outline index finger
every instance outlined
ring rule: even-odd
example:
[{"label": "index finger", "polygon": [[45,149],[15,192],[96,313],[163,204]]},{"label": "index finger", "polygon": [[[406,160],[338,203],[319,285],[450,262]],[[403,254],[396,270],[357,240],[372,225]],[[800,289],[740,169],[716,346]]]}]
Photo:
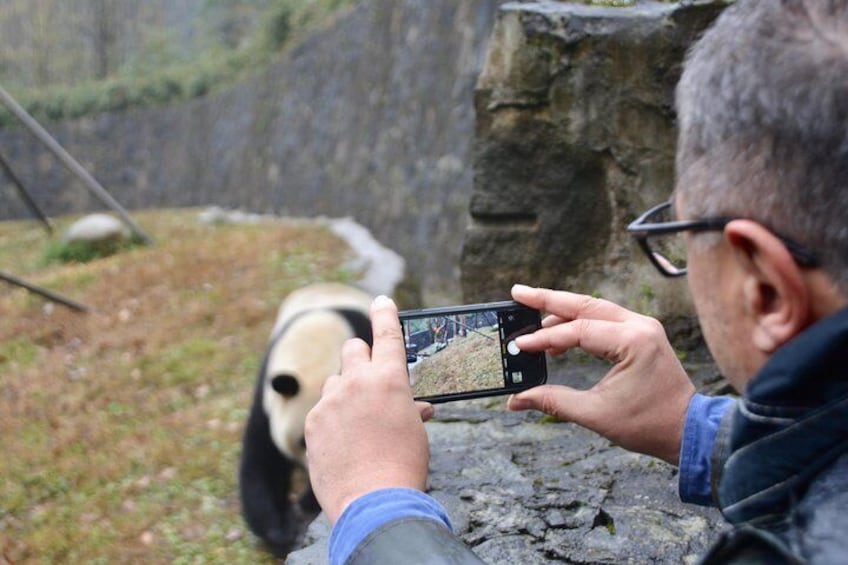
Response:
[{"label": "index finger", "polygon": [[555,354],[561,353],[576,347],[582,349],[591,355],[600,356],[616,364],[623,359],[631,337],[628,324],[623,325],[618,322],[612,322],[603,320],[579,319],[549,328],[540,329],[533,333],[520,336],[515,340],[522,351],[549,351]]},{"label": "index finger", "polygon": [[374,299],[370,310],[373,336],[373,343],[371,353],[371,362],[384,363],[394,363],[405,367],[406,354],[403,336],[396,305],[390,298],[381,295]]},{"label": "index finger", "polygon": [[558,291],[542,288],[534,288],[519,284],[512,286],[512,295],[515,300],[526,305],[552,314],[563,320],[588,319],[593,319],[617,322],[625,321],[631,318],[636,314],[612,302],[590,296],[563,291]]}]

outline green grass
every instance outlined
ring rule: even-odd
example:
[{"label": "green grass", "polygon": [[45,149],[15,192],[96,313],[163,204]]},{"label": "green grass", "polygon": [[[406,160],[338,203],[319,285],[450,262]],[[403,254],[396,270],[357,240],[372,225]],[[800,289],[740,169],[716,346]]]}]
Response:
[{"label": "green grass", "polygon": [[[155,237],[156,245],[129,249],[85,263],[45,264],[39,259],[52,241],[31,225],[18,222],[0,223],[0,267],[15,266],[15,273],[91,306],[92,313],[80,314],[58,306],[46,311],[44,300],[7,285],[0,286],[0,440],[4,451],[0,464],[0,563],[272,563],[241,520],[236,481],[241,436],[251,400],[256,371],[280,302],[296,285],[322,280],[347,280],[351,275],[342,268],[349,256],[344,244],[324,228],[282,223],[213,227],[198,223],[192,210],[137,213],[136,219]],[[73,218],[59,218],[58,224],[68,224]]]},{"label": "green grass", "polygon": [[77,241],[73,242],[53,241],[45,248],[41,261],[45,266],[54,263],[86,263],[95,259],[106,257],[142,244],[139,240],[122,241],[114,239],[98,242],[87,242]]},{"label": "green grass", "polygon": [[13,364],[20,368],[27,368],[33,366],[38,359],[40,348],[34,343],[28,339],[24,338],[14,338],[0,344],[0,369],[5,369],[4,365]]}]

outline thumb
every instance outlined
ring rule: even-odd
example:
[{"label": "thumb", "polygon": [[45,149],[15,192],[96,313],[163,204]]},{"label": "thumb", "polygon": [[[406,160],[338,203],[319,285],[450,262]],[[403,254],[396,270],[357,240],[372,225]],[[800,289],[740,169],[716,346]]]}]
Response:
[{"label": "thumb", "polygon": [[584,412],[587,399],[586,392],[561,385],[541,385],[511,396],[508,401],[508,408],[513,411],[535,409],[555,417],[560,420],[580,423],[579,412]]}]

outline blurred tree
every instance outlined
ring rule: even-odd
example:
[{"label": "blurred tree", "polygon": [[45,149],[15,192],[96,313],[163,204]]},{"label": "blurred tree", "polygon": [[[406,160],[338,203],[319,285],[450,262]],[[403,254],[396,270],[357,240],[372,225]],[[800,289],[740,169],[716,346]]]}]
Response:
[{"label": "blurred tree", "polygon": [[272,52],[280,49],[290,37],[293,29],[309,25],[350,0],[143,0],[0,0],[0,80],[8,86],[20,88],[41,88],[53,85],[75,85],[93,80],[101,80],[141,67],[131,64],[135,58],[151,59],[150,52],[161,53],[165,50],[179,62],[194,58],[213,57],[223,48],[228,50]]},{"label": "blurred tree", "polygon": [[187,53],[195,49],[200,15],[206,0],[84,0],[0,0],[0,80],[12,86],[39,88],[55,84],[76,84],[94,79],[98,80],[111,77],[152,42],[154,50],[161,50],[162,36],[175,37],[174,45]]},{"label": "blurred tree", "polygon": [[[144,0],[0,0],[0,82],[14,93],[25,107],[39,119],[56,120],[75,118],[94,113],[152,104],[163,104],[207,94],[213,89],[237,79],[240,74],[268,60],[269,56],[287,44],[295,32],[317,26],[341,6],[351,4],[355,0]],[[0,127],[13,121],[11,114],[0,107]]]},{"label": "blurred tree", "polygon": [[33,78],[36,86],[44,86],[50,83],[51,77],[51,62],[57,36],[52,33],[55,11],[51,9],[52,0],[33,0],[32,3],[37,9],[32,20],[31,34],[33,43],[32,55]]},{"label": "blurred tree", "polygon": [[269,0],[205,0],[203,13],[208,30],[219,43],[231,49],[236,49],[244,47],[256,25],[262,12],[267,6]]},{"label": "blurred tree", "polygon": [[112,61],[115,57],[115,46],[117,34],[117,0],[91,0],[89,4],[91,19],[89,31],[93,46],[93,76],[97,79],[107,78],[112,70]]}]

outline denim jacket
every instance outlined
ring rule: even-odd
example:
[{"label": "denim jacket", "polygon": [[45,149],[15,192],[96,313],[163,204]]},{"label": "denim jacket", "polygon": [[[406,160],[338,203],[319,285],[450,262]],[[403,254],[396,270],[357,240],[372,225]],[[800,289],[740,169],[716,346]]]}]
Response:
[{"label": "denim jacket", "polygon": [[742,400],[725,415],[715,441],[712,459],[714,497],[724,517],[736,527],[724,535],[704,560],[708,563],[745,562],[795,562],[848,563],[848,309],[844,309],[813,326],[780,349],[750,383]]}]

